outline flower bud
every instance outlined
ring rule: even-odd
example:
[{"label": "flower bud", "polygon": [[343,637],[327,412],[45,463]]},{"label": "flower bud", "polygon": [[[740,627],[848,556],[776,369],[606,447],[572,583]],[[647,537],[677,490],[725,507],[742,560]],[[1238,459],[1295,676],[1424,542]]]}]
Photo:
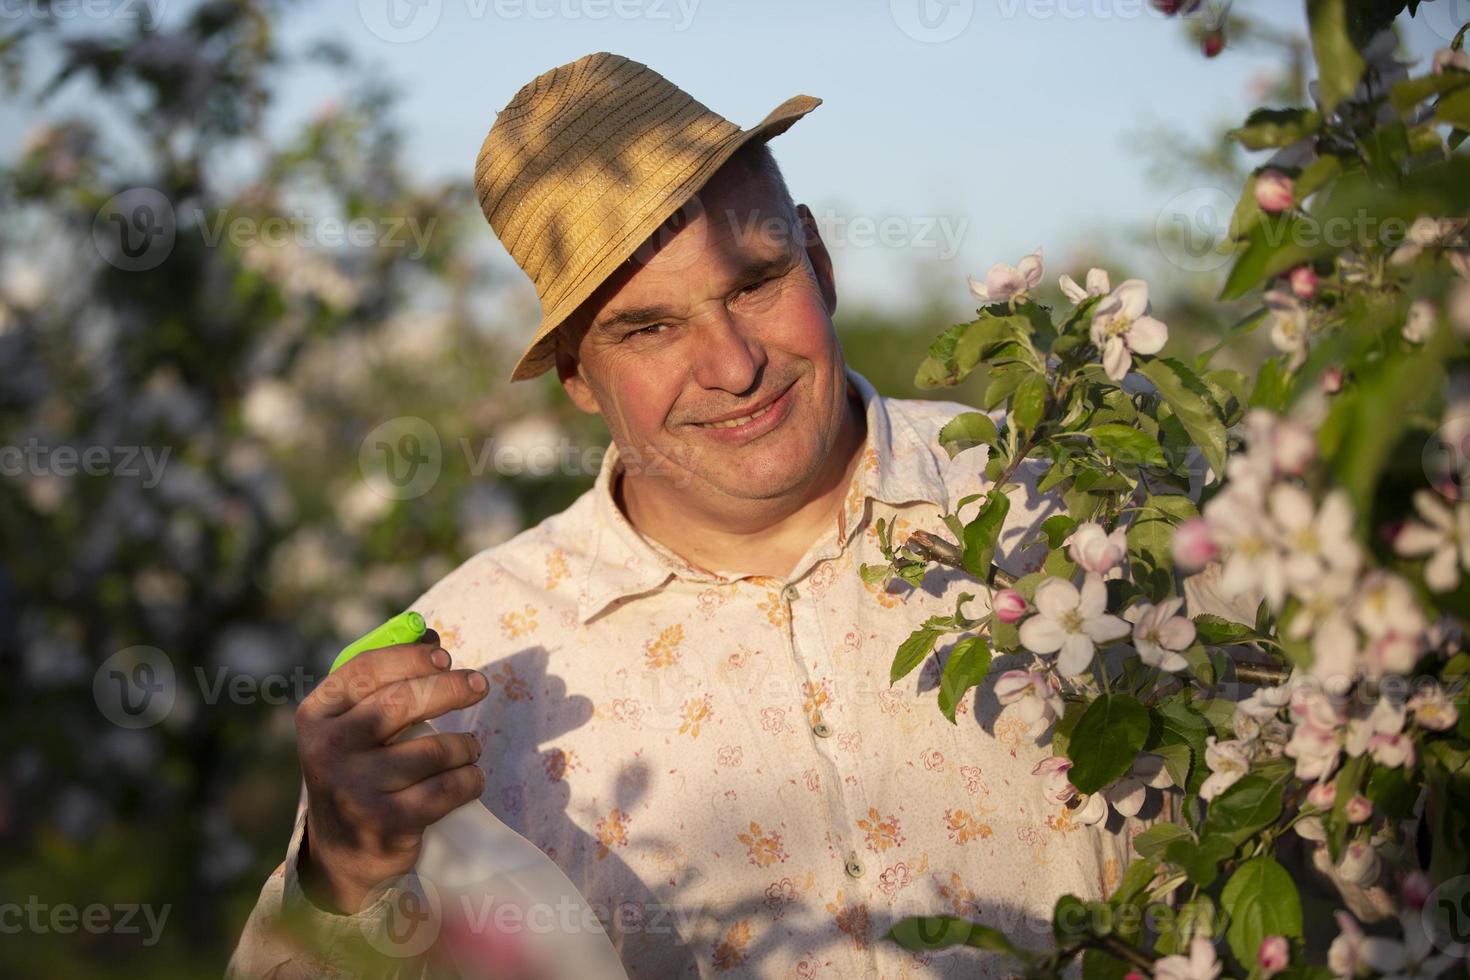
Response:
[{"label": "flower bud", "polygon": [[1027,609],[1027,603],[1023,596],[1013,589],[1003,589],[994,594],[992,601],[992,609],[997,620],[1003,623],[1010,624],[1016,623],[1024,616]]},{"label": "flower bud", "polygon": [[1257,962],[1260,967],[1264,977],[1270,977],[1284,970],[1289,962],[1289,946],[1285,937],[1280,935],[1269,935],[1264,938],[1257,952]]},{"label": "flower bud", "polygon": [[1225,46],[1225,36],[1223,31],[1215,28],[1204,35],[1201,42],[1201,48],[1204,55],[1208,58],[1214,58],[1222,52]]},{"label": "flower bud", "polygon": [[1275,469],[1280,473],[1295,476],[1302,476],[1317,455],[1317,441],[1312,431],[1300,423],[1290,420],[1280,420],[1272,435],[1272,459]]},{"label": "flower bud", "polygon": [[1345,805],[1345,816],[1350,824],[1359,824],[1365,822],[1372,816],[1373,808],[1371,802],[1365,797],[1360,794],[1355,794]]},{"label": "flower bud", "polygon": [[1293,205],[1294,179],[1280,170],[1268,169],[1257,175],[1254,192],[1257,203],[1263,211],[1274,214],[1288,210]]},{"label": "flower bud", "polygon": [[1218,551],[1207,523],[1203,518],[1190,518],[1179,525],[1175,530],[1172,542],[1172,547],[1174,562],[1183,572],[1190,573],[1200,570],[1214,558]]},{"label": "flower bud", "polygon": [[1315,296],[1319,285],[1319,278],[1316,272],[1309,266],[1298,266],[1289,273],[1288,280],[1292,293],[1300,299],[1309,300]]},{"label": "flower bud", "polygon": [[1337,876],[1349,883],[1366,887],[1375,883],[1381,871],[1381,861],[1376,851],[1369,843],[1362,841],[1353,841],[1343,849],[1342,856],[1335,867]]},{"label": "flower bud", "polygon": [[1322,783],[1317,783],[1309,790],[1306,799],[1310,805],[1324,809],[1328,809],[1332,807],[1335,801],[1335,781],[1330,781]]},{"label": "flower bud", "polygon": [[1414,909],[1422,909],[1435,887],[1433,880],[1428,873],[1422,870],[1416,869],[1404,875],[1402,881],[1402,894],[1405,904]]},{"label": "flower bud", "polygon": [[1329,395],[1336,394],[1341,390],[1343,383],[1343,373],[1340,367],[1333,365],[1329,365],[1323,371],[1319,379],[1319,385],[1322,392]]}]

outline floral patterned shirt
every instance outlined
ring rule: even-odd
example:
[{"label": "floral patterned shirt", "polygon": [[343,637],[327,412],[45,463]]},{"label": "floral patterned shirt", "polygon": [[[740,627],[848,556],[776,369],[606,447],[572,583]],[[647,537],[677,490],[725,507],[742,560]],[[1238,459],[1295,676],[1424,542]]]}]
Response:
[{"label": "floral patterned shirt", "polygon": [[[936,707],[938,679],[953,633],[924,665],[890,687],[890,668],[898,645],[928,616],[953,614],[960,592],[975,593],[966,615],[984,613],[986,591],[962,572],[934,565],[917,588],[895,578],[886,588],[863,582],[861,564],[883,564],[874,521],[892,521],[896,543],[921,528],[950,537],[939,515],[986,486],[983,447],[950,458],[937,442],[940,427],[969,406],[953,402],[886,398],[849,368],[850,397],[862,399],[867,439],[839,516],[785,578],[698,569],[632,528],[611,495],[620,457],[610,446],[594,486],[565,510],[468,560],[415,602],[460,665],[481,668],[491,683],[481,703],[435,721],[440,730],[474,730],[486,747],[484,805],[557,862],[604,921],[631,977],[893,978],[1008,975],[1016,965],[1001,956],[964,947],[931,954],[910,953],[884,935],[897,918],[918,914],[953,914],[1001,928],[1020,946],[1049,947],[1051,909],[1061,894],[1103,899],[1127,866],[1127,834],[1075,823],[1066,807],[1047,803],[1032,768],[1050,753],[985,683],[962,698],[952,725]],[[1043,553],[1028,545],[1041,521],[1063,509],[1059,498],[1035,493],[1036,469],[1020,472],[996,560],[1014,575],[1034,570]],[[286,860],[264,891],[234,962],[268,967],[288,959],[266,924],[280,903],[303,903],[294,867],[305,819],[299,817]],[[345,929],[359,917],[311,913]],[[1000,656],[991,673],[1022,665],[1017,657]]]}]

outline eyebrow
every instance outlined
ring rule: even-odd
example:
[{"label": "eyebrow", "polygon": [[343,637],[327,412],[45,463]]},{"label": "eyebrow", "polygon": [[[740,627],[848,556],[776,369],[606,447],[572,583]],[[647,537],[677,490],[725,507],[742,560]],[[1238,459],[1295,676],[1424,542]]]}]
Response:
[{"label": "eyebrow", "polygon": [[[640,325],[676,316],[671,307],[656,304],[627,307],[609,312],[598,318],[592,329],[600,333],[610,333],[619,327]],[[783,270],[794,264],[795,256],[788,252],[774,257],[758,258],[747,261],[735,278],[733,288],[739,289],[762,279],[774,272]]]}]

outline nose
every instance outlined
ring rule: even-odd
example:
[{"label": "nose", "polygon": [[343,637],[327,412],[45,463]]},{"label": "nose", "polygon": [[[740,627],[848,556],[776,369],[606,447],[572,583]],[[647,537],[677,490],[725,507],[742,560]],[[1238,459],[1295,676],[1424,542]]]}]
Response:
[{"label": "nose", "polygon": [[733,315],[725,308],[712,312],[699,331],[694,376],[695,381],[704,389],[721,389],[738,396],[749,394],[756,385],[768,358],[752,324],[748,321]]}]

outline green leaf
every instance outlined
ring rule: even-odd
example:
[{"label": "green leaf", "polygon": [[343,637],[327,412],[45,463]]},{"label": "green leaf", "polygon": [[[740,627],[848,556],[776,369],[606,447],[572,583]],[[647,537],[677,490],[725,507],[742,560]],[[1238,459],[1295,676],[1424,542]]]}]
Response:
[{"label": "green leaf", "polygon": [[1134,972],[1131,966],[1097,948],[1087,948],[1082,955],[1082,980],[1123,980],[1130,972]]},{"label": "green leaf", "polygon": [[1390,90],[1390,100],[1399,114],[1405,114],[1419,103],[1431,96],[1455,91],[1462,88],[1470,87],[1470,73],[1447,71],[1441,74],[1401,80],[1393,85]]},{"label": "green leaf", "polygon": [[1293,193],[1294,201],[1299,205],[1313,194],[1324,187],[1342,172],[1342,163],[1339,157],[1327,153],[1310,162],[1294,180]]},{"label": "green leaf", "polygon": [[1322,255],[1331,254],[1334,250],[1316,229],[1316,225],[1290,213],[1263,215],[1245,236],[1246,247],[1237,257],[1218,298],[1223,301],[1238,299],[1273,277]]},{"label": "green leaf", "polygon": [[1184,840],[1170,842],[1165,849],[1165,860],[1183,870],[1191,882],[1201,888],[1208,888],[1218,876],[1220,864],[1234,853],[1236,846],[1220,837],[1207,837],[1197,843]]},{"label": "green leaf", "polygon": [[994,445],[997,438],[997,431],[994,421],[983,412],[966,412],[951,420],[939,432],[939,442],[951,459],[964,450],[980,445]]},{"label": "green leaf", "polygon": [[1068,516],[1060,514],[1051,517],[1042,522],[1041,528],[1047,539],[1049,547],[1054,549],[1060,547],[1075,529],[1077,522]]},{"label": "green leaf", "polygon": [[1436,108],[1435,115],[1436,121],[1449,124],[1464,129],[1470,129],[1470,88],[1463,88],[1441,98]]},{"label": "green leaf", "polygon": [[1173,781],[1175,785],[1182,788],[1187,785],[1193,754],[1192,749],[1186,744],[1179,744],[1161,745],[1149,750],[1164,759],[1165,770]]},{"label": "green leaf", "polygon": [[1277,935],[1299,939],[1302,934],[1302,912],[1300,899],[1295,882],[1283,867],[1271,856],[1260,856],[1241,864],[1227,881],[1221,893],[1221,904],[1229,919],[1227,940],[1237,959],[1244,963],[1254,963],[1258,948],[1267,936]]},{"label": "green leaf", "polygon": [[1218,835],[1238,845],[1261,829],[1274,823],[1282,814],[1282,787],[1280,783],[1254,773],[1247,773],[1209,803],[1205,826],[1205,835]]},{"label": "green leaf", "polygon": [[965,525],[962,562],[967,571],[978,578],[988,580],[997,540],[1009,509],[1009,499],[1000,487],[990,491],[975,517]]},{"label": "green leaf", "polygon": [[1012,402],[1012,414],[1018,433],[1024,434],[1032,432],[1041,421],[1049,388],[1045,376],[1033,373],[1024,378],[1014,394]]},{"label": "green leaf", "polygon": [[1247,642],[1257,635],[1253,627],[1249,625],[1232,621],[1212,614],[1202,614],[1193,618],[1197,637],[1202,643],[1218,645]]},{"label": "green leaf", "polygon": [[1148,710],[1134,698],[1123,694],[1103,694],[1087,707],[1072,733],[1068,748],[1073,764],[1067,775],[1069,780],[1079,792],[1092,793],[1120,778],[1131,769],[1149,734],[1150,722]]},{"label": "green leaf", "polygon": [[1251,113],[1242,127],[1231,131],[1227,135],[1241,143],[1247,150],[1259,150],[1290,145],[1321,129],[1322,119],[1318,113],[1304,108],[1274,109],[1260,108]]},{"label": "green leaf", "polygon": [[1099,450],[1117,463],[1135,466],[1145,465],[1164,466],[1165,460],[1162,448],[1156,439],[1135,427],[1118,423],[1106,423],[1086,430]]},{"label": "green leaf", "polygon": [[942,673],[938,696],[938,702],[942,712],[951,723],[955,723],[955,713],[957,704],[966,691],[983,681],[988,672],[992,657],[990,649],[984,638],[979,636],[972,636],[959,641],[951,652]]},{"label": "green leaf", "polygon": [[1317,66],[1320,103],[1324,112],[1331,113],[1342,100],[1352,95],[1364,73],[1365,65],[1348,32],[1347,0],[1307,0],[1307,8],[1313,51]]},{"label": "green leaf", "polygon": [[1176,841],[1186,841],[1193,842],[1193,838],[1188,829],[1177,824],[1165,822],[1160,822],[1133,837],[1132,842],[1135,851],[1140,855],[1156,862],[1163,861],[1167,847]]},{"label": "green leaf", "polygon": [[915,630],[900,646],[891,668],[890,679],[890,686],[909,673],[925,659],[932,651],[936,641],[943,631],[939,629],[926,627]]},{"label": "green leaf", "polygon": [[1137,365],[1137,370],[1150,380],[1198,447],[1217,476],[1224,473],[1226,430],[1207,388],[1187,367],[1173,358],[1155,358]]},{"label": "green leaf", "polygon": [[999,930],[952,916],[917,916],[898,920],[886,935],[906,948],[915,951],[935,950],[960,945],[1023,956],[1024,952],[1012,944],[1005,934]]}]

